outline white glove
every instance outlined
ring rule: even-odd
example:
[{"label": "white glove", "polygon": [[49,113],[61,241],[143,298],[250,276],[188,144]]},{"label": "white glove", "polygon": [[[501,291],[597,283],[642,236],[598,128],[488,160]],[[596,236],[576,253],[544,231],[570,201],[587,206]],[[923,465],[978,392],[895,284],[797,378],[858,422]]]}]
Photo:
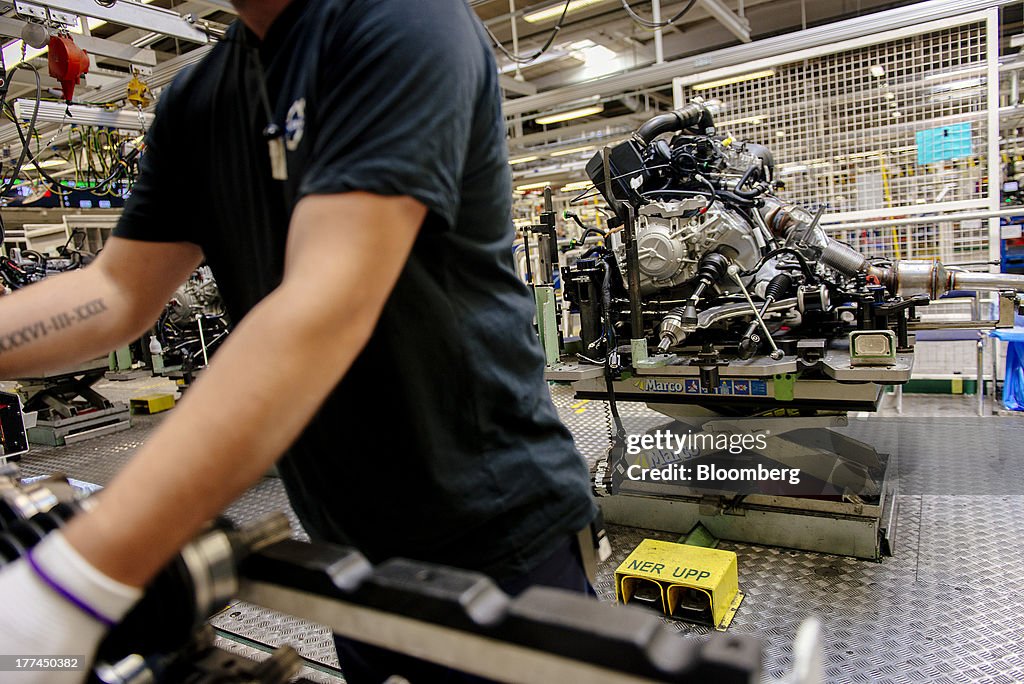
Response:
[{"label": "white glove", "polygon": [[[113,580],[95,568],[78,553],[58,531],[50,534],[34,548],[32,556],[39,571],[50,580],[45,580],[24,558],[0,570],[0,653],[22,657],[79,658],[81,668],[76,671],[10,671],[0,672],[0,681],[24,684],[71,684],[85,681],[96,649],[108,629],[104,621],[87,613],[89,609],[109,622],[117,623],[141,597],[142,591]],[[74,599],[85,606],[75,606]]]}]

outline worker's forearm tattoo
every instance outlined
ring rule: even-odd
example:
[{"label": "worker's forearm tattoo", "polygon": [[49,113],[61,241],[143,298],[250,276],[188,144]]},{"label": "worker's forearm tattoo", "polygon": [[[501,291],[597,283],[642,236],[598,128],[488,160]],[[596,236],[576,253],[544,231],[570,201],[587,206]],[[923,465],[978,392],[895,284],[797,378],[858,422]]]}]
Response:
[{"label": "worker's forearm tattoo", "polygon": [[90,319],[107,311],[107,307],[103,299],[94,299],[64,312],[59,313],[47,319],[41,319],[31,324],[10,332],[0,333],[0,354],[8,352],[33,343],[49,335],[66,329]]}]

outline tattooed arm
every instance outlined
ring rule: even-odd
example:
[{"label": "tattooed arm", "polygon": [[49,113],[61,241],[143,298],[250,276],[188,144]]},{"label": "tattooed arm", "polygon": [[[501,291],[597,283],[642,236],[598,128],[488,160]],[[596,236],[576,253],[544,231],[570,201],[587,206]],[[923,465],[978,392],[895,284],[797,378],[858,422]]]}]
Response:
[{"label": "tattooed arm", "polygon": [[[86,560],[110,578],[131,586],[142,586],[206,523],[260,478],[298,436],[367,343],[412,248],[428,210],[416,200],[406,197],[387,197],[355,192],[303,197],[291,217],[282,283],[240,320],[201,378],[101,495],[100,504],[86,515],[77,516],[64,530],[68,541]],[[226,408],[224,397],[234,392],[246,395],[246,401]],[[290,392],[297,377],[304,377],[303,392]]]},{"label": "tattooed arm", "polygon": [[136,338],[152,325],[175,289],[202,260],[201,249],[189,243],[152,243],[112,238],[96,261],[86,268],[46,279],[0,299],[0,378],[7,379],[29,376],[43,372],[54,372],[102,355]]}]

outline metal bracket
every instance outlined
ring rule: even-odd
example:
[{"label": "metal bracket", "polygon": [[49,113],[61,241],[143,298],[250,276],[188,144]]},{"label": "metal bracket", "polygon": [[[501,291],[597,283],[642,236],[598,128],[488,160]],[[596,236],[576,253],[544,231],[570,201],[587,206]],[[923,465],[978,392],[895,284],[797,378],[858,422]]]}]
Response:
[{"label": "metal bracket", "polygon": [[849,420],[846,415],[831,415],[833,416],[792,417],[782,421],[775,418],[714,419],[703,423],[702,428],[708,432],[718,432],[753,433],[768,431],[777,436],[782,435],[793,430],[812,428],[829,429],[848,426]]},{"label": "metal bracket", "polygon": [[47,20],[47,12],[45,8],[32,4],[16,0],[14,6],[16,14],[20,16],[45,21]]},{"label": "metal bracket", "polygon": [[555,366],[559,360],[557,314],[556,309],[557,305],[553,286],[547,285],[536,285],[534,289],[538,332],[544,353],[547,366]]},{"label": "metal bracket", "polygon": [[799,374],[794,373],[776,374],[773,379],[775,398],[779,401],[793,401],[794,397],[794,387]]},{"label": "metal bracket", "polygon": [[736,36],[742,42],[747,43],[751,42],[749,21],[744,17],[739,17],[732,11],[720,0],[700,0],[700,4],[716,19],[728,30]]},{"label": "metal bracket", "polygon": [[52,11],[43,6],[33,3],[27,3],[20,0],[16,0],[14,6],[17,15],[28,18],[62,26],[63,27],[77,27],[79,24],[79,19],[77,15],[71,13],[59,11]]},{"label": "metal bracket", "polygon": [[520,81],[506,75],[499,75],[500,88],[521,95],[533,95],[537,94],[537,88],[535,85],[525,81]]},{"label": "metal bracket", "polygon": [[79,24],[79,20],[78,16],[67,12],[57,11],[49,11],[49,18],[52,23],[57,23],[67,27],[77,27]]},{"label": "metal bracket", "polygon": [[1015,292],[1001,292],[998,298],[999,303],[998,310],[998,320],[996,324],[996,328],[1010,328],[1014,327],[1015,315],[1022,304],[1021,297]]},{"label": "metal bracket", "polygon": [[209,42],[209,36],[181,15],[171,10],[144,4],[122,0],[108,7],[99,4],[93,0],[37,0],[34,4],[50,10],[50,14],[63,12],[97,18],[116,24],[142,29],[193,42],[204,44]]},{"label": "metal bracket", "polygon": [[[141,48],[111,40],[81,35],[75,35],[75,42],[92,56],[103,57],[151,67],[156,65],[157,61],[155,52],[151,49]],[[20,38],[26,22],[14,18],[0,17],[0,35],[12,38]]]},{"label": "metal bracket", "polygon": [[722,496],[712,495],[705,495],[701,497],[699,504],[699,513],[703,516],[714,516],[720,514],[725,508]]}]

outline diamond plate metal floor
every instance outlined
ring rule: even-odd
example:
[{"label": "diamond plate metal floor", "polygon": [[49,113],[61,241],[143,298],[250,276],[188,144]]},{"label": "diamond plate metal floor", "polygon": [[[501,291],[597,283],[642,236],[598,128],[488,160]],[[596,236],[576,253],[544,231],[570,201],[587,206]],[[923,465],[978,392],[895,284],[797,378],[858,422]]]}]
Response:
[{"label": "diamond plate metal floor", "polygon": [[[1024,496],[1016,495],[1024,422],[1013,418],[972,419],[963,415],[943,432],[924,419],[899,419],[898,429],[890,422],[852,420],[847,433],[886,451],[900,452],[901,498],[895,556],[880,563],[742,544],[722,543],[739,555],[740,585],[747,595],[730,629],[764,639],[766,675],[778,679],[792,666],[791,643],[801,619],[816,613],[825,625],[827,677],[833,682],[1024,682],[1024,594],[1018,591],[1024,578]],[[251,655],[286,642],[292,645],[315,666],[303,675],[316,682],[337,681],[329,670],[338,665],[327,629],[239,602],[213,618],[214,626],[238,636],[220,642],[235,651]],[[137,415],[130,430],[65,448],[36,447],[21,463],[27,476],[61,471],[84,481],[106,484],[162,419]],[[555,386],[551,391],[561,416],[575,436],[580,451],[590,462],[601,456],[608,442],[605,403],[575,401],[567,388]],[[643,538],[673,539],[678,535],[611,526],[614,555],[600,567],[597,589],[603,601],[613,601],[613,570]],[[228,516],[242,522],[273,510],[290,510],[280,481],[266,477],[228,510]],[[667,419],[642,405],[624,403],[619,406],[627,432],[639,432],[664,424]],[[705,638],[707,629],[672,621],[673,628],[693,638]]]}]

